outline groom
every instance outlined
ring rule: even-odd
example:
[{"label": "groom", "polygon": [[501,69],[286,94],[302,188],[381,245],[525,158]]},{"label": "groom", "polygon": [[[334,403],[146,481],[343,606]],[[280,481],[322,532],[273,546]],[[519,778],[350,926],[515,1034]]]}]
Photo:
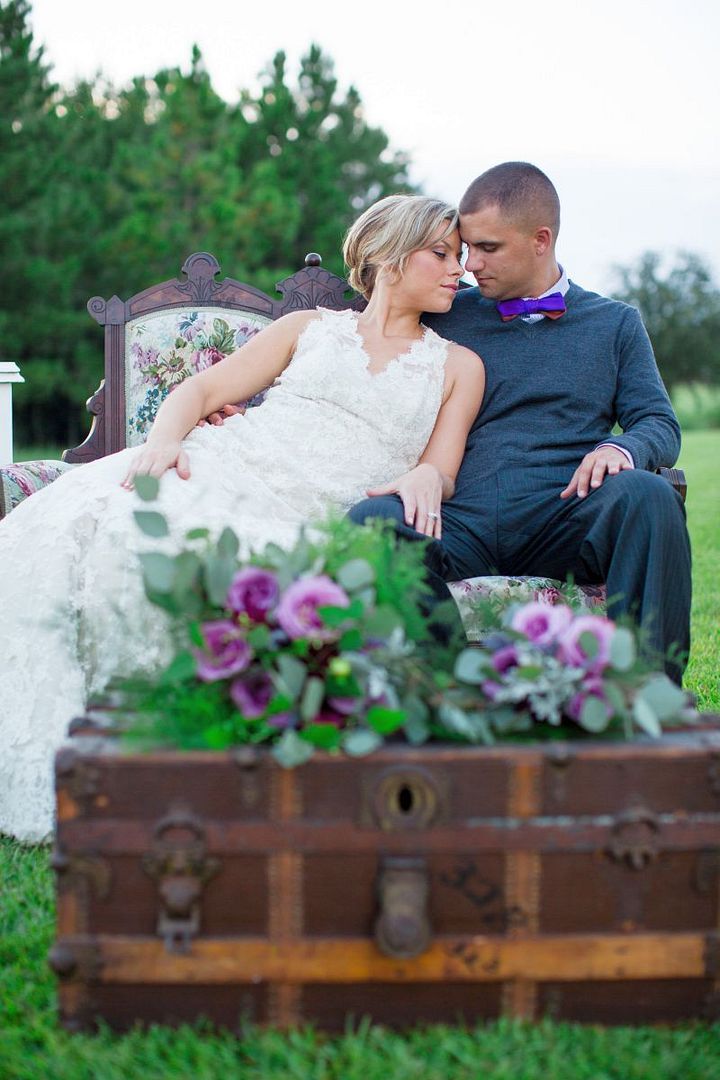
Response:
[{"label": "groom", "polygon": [[[449,313],[424,318],[438,333],[476,351],[486,364],[487,383],[483,407],[470,433],[454,496],[442,506],[442,540],[429,542],[428,564],[436,593],[448,592],[443,582],[489,574],[571,577],[577,584],[607,582],[609,616],[631,615],[642,627],[648,656],[663,656],[667,673],[680,684],[689,649],[690,549],[681,497],[653,470],[674,464],[680,449],[679,426],[659,374],[646,331],[636,309],[585,290],[570,281],[554,255],[561,207],[554,186],[538,168],[523,162],[508,162],[490,169],[472,182],[460,203],[460,231],[468,250],[466,269],[474,275],[478,286],[460,291]],[[390,485],[384,493],[360,502],[349,514],[358,523],[378,516],[395,520],[399,532],[418,537],[404,522],[401,502]],[[617,422],[623,434],[612,434]]]}]

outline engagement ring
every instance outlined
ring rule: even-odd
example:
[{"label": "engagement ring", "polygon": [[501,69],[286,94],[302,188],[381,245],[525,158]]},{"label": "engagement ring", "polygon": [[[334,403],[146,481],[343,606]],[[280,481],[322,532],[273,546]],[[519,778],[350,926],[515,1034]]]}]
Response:
[{"label": "engagement ring", "polygon": [[438,520],[439,516],[437,513],[429,512],[428,511],[427,517],[430,519],[434,520]]}]

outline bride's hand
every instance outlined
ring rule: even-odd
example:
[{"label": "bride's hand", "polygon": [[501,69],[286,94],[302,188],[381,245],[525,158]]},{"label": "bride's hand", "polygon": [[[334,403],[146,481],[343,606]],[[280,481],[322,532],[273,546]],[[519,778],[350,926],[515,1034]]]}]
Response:
[{"label": "bride's hand", "polygon": [[146,444],[134,458],[126,476],[120,485],[129,490],[133,489],[135,477],[139,475],[149,475],[159,478],[168,470],[174,467],[179,477],[187,480],[190,476],[189,460],[187,453],[180,442],[171,442],[155,446]]},{"label": "bride's hand", "polygon": [[398,494],[403,502],[406,524],[413,527],[419,532],[431,538],[441,539],[441,507],[443,487],[441,474],[436,467],[428,463],[423,463],[391,483],[368,490],[367,494],[371,497],[389,494]]}]

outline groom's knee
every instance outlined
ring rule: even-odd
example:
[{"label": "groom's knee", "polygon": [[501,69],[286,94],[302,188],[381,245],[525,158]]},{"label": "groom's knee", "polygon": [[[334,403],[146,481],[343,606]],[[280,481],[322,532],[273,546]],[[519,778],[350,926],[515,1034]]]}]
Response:
[{"label": "groom's knee", "polygon": [[380,519],[393,521],[404,525],[404,508],[401,499],[397,496],[389,495],[366,498],[352,507],[348,512],[348,517],[356,524],[362,525],[372,520]]}]

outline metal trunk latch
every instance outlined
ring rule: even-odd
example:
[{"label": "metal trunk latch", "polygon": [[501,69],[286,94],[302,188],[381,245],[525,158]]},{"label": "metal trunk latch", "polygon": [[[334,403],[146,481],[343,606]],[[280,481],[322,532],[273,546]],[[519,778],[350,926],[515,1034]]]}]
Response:
[{"label": "metal trunk latch", "polygon": [[386,856],[382,861],[378,882],[380,912],[375,925],[375,940],[381,952],[393,958],[412,958],[424,952],[429,946],[431,938],[431,929],[427,914],[428,888],[427,866],[423,858]]},{"label": "metal trunk latch", "polygon": [[618,814],[613,822],[609,852],[614,859],[625,862],[634,869],[640,870],[657,857],[659,849],[658,836],[660,829],[660,823],[656,814],[643,806],[636,805]]},{"label": "metal trunk latch", "polygon": [[184,808],[176,807],[155,826],[153,851],[143,856],[142,865],[146,873],[156,881],[162,905],[158,916],[157,933],[163,939],[168,952],[187,953],[192,939],[198,934],[200,926],[200,900],[204,886],[220,869],[220,860],[208,856],[204,829],[199,819]]}]

